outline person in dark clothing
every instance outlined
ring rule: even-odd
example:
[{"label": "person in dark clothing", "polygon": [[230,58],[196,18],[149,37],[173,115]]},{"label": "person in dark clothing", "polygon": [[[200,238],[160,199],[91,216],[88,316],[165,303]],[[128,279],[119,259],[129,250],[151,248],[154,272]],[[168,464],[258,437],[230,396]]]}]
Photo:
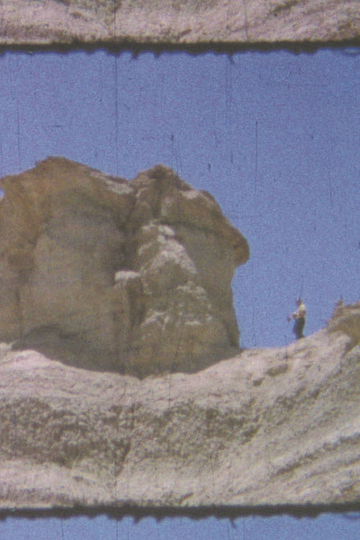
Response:
[{"label": "person in dark clothing", "polygon": [[297,303],[298,309],[290,315],[288,316],[288,320],[294,319],[295,321],[293,329],[293,333],[296,335],[296,339],[298,340],[304,337],[303,332],[305,324],[306,308],[300,297],[296,302]]}]

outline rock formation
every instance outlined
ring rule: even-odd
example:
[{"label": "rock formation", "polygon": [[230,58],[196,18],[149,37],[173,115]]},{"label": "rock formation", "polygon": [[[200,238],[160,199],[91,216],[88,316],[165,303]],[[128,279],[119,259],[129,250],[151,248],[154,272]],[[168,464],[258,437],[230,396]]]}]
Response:
[{"label": "rock formation", "polygon": [[[2,293],[0,300],[0,326],[3,342],[0,346],[0,503],[2,510],[85,507],[150,508],[248,507],[286,505],[325,505],[358,502],[360,495],[359,437],[360,429],[360,302],[346,307],[340,302],[325,329],[283,348],[239,350],[237,326],[232,306],[230,285],[234,268],[249,257],[247,241],[226,219],[211,195],[191,188],[169,169],[159,165],[127,182],[62,158],[48,158],[33,170],[0,180],[6,196],[0,201],[0,270]],[[215,362],[232,351],[234,356]]]},{"label": "rock formation", "polygon": [[25,173],[3,178],[0,183],[6,194],[0,205],[0,270],[2,293],[0,299],[0,324],[2,341],[15,343],[16,348],[34,348],[50,357],[80,367],[129,373],[141,376],[164,371],[196,371],[238,350],[239,333],[232,303],[231,282],[235,268],[247,260],[249,252],[246,240],[228,221],[211,195],[191,188],[171,170],[160,165],[140,174],[132,181],[115,178],[63,158],[49,158]]},{"label": "rock formation", "polygon": [[150,45],[205,45],[209,47],[219,44],[246,44],[306,42],[310,43],[329,42],[360,39],[360,10],[358,0],[265,0],[163,0],[159,1],[129,0],[2,0],[0,10],[1,33],[0,42],[6,45],[40,45],[84,43],[90,44],[109,43],[129,46]]},{"label": "rock formation", "polygon": [[342,299],[336,303],[336,306],[334,312],[327,324],[330,332],[341,332],[347,335],[350,339],[350,346],[353,347],[358,343],[360,338],[359,334],[360,328],[360,302],[345,306]]},{"label": "rock formation", "polygon": [[[83,506],[187,508],[229,506],[322,505],[358,502],[360,495],[360,333],[360,303],[344,309],[342,316],[345,326],[335,317],[326,329],[283,348],[245,350],[240,354],[194,374],[177,373],[143,379],[112,373],[100,373],[67,366],[49,359],[34,351],[12,351],[3,344],[0,359],[0,503],[1,509],[24,508],[46,508]],[[131,286],[137,286],[130,276]]]}]

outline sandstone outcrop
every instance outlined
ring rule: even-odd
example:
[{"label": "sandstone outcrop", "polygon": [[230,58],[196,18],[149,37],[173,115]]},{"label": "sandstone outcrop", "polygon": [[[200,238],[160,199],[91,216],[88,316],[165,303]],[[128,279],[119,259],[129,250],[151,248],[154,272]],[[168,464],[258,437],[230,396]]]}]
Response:
[{"label": "sandstone outcrop", "polygon": [[350,346],[355,346],[359,342],[360,338],[359,332],[360,326],[360,302],[359,302],[345,306],[342,300],[337,303],[334,312],[331,318],[327,323],[328,328],[330,332],[341,332],[347,335],[350,339]]},{"label": "sandstone outcrop", "polygon": [[191,188],[170,169],[160,165],[140,174],[132,181],[115,178],[63,158],[48,158],[31,170],[18,175],[3,178],[0,182],[5,194],[0,206],[0,274],[1,278],[0,317],[1,340],[14,343],[18,349],[34,348],[51,358],[89,369],[110,370],[141,376],[164,371],[195,371],[239,350],[239,333],[232,303],[231,282],[235,268],[247,260],[250,252],[245,238],[228,221],[211,195]]},{"label": "sandstone outcrop", "polygon": [[[324,329],[285,348],[245,350],[240,354],[194,374],[177,373],[139,379],[132,376],[83,370],[48,359],[34,351],[12,351],[3,344],[0,359],[0,503],[1,509],[48,508],[81,506],[189,508],[225,506],[246,507],[285,505],[326,505],[358,502],[360,495],[360,347],[359,304],[347,310],[347,328],[352,327],[351,337],[338,327]],[[349,324],[354,315],[357,324]]]},{"label": "sandstone outcrop", "polygon": [[78,43],[95,44],[103,43],[129,46],[144,45],[205,45],[209,47],[219,44],[244,44],[312,42],[336,42],[359,39],[360,31],[360,10],[358,0],[260,0],[166,0],[156,1],[132,0],[2,0],[0,8],[1,44],[35,45],[68,44]]}]

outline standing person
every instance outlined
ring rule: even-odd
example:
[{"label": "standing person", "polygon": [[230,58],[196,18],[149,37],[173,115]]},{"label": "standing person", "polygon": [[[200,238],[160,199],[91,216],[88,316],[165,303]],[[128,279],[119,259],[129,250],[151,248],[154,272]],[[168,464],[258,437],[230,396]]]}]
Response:
[{"label": "standing person", "polygon": [[298,298],[296,302],[298,307],[297,310],[288,316],[288,320],[294,319],[295,323],[293,328],[293,332],[296,336],[297,341],[298,340],[304,337],[303,331],[305,324],[306,308],[303,303],[301,298]]}]

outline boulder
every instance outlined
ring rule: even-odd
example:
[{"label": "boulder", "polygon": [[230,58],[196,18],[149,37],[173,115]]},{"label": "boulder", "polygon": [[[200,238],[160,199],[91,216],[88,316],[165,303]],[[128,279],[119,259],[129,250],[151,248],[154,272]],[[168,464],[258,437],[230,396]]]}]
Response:
[{"label": "boulder", "polygon": [[[295,504],[299,512],[325,505],[357,504],[360,496],[360,337],[359,320],[355,317],[358,335],[357,341],[340,327],[323,329],[311,336],[281,348],[247,350],[196,373],[164,374],[143,379],[115,373],[101,373],[77,368],[49,359],[35,351],[15,351],[3,344],[0,350],[0,505],[2,510],[31,509],[82,508],[86,511],[105,508],[163,510],[209,508],[210,513],[226,509],[276,509]],[[136,271],[119,271],[125,309],[130,309],[132,291],[138,291],[141,285]],[[346,328],[350,327],[351,312],[350,308]]]},{"label": "boulder", "polygon": [[52,358],[86,369],[110,370],[142,376],[165,371],[195,371],[235,352],[239,346],[239,333],[232,303],[231,282],[235,268],[249,258],[249,249],[245,238],[229,222],[212,196],[205,192],[193,189],[176,175],[172,170],[160,165],[140,174],[132,181],[116,178],[63,158],[48,158],[31,170],[18,175],[3,178],[0,183],[5,195],[0,205],[0,269],[2,292],[0,300],[0,318],[1,340],[14,343],[18,349],[34,348]]}]

